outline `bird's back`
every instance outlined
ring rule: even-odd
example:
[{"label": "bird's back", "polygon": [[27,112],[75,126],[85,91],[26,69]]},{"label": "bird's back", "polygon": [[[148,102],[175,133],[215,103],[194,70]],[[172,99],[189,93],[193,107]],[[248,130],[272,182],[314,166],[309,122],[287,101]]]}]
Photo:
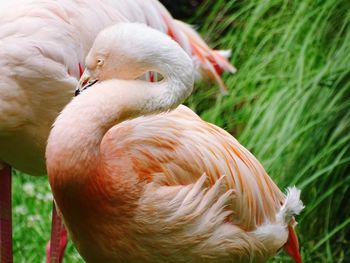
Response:
[{"label": "bird's back", "polygon": [[279,209],[283,200],[283,194],[269,177],[257,159],[232,136],[220,128],[216,126],[203,121],[192,111],[184,106],[180,106],[176,110],[154,116],[141,117],[121,123],[110,130],[105,136],[101,146],[101,154],[110,168],[110,172],[118,174],[121,164],[118,160],[118,156],[123,156],[123,160],[128,159],[132,165],[130,169],[135,172],[130,174],[138,176],[138,180],[145,182],[154,182],[161,185],[173,186],[193,184],[205,173],[208,177],[207,186],[213,185],[221,176],[225,176],[225,184],[228,189],[234,189],[231,206],[232,211],[231,222],[250,232],[266,221],[274,222],[276,213]]},{"label": "bird's back", "polygon": [[[49,130],[55,118],[72,97],[79,77],[79,67],[84,67],[84,58],[95,37],[100,30],[111,23],[112,15],[106,17],[108,13],[112,14],[113,10],[105,8],[103,4],[97,5],[95,9],[87,6],[88,1],[55,1],[19,0],[1,2],[0,16],[0,159],[25,172],[32,174],[45,174],[44,150]],[[116,20],[119,14],[114,14]]]},{"label": "bird's back", "polygon": [[[193,112],[185,106],[180,106],[173,111],[157,115],[141,117],[123,122],[115,126],[106,133],[101,143],[98,159],[91,161],[98,164],[96,170],[85,170],[84,178],[68,175],[60,175],[60,185],[62,194],[55,191],[67,226],[78,250],[87,262],[157,262],[264,262],[275,253],[286,241],[288,235],[286,229],[277,222],[276,215],[281,207],[284,199],[283,194],[268,176],[256,158],[229,134],[220,128],[203,121]],[[270,224],[275,231],[265,231],[264,225],[270,230]],[[82,150],[81,155],[89,155]]]}]

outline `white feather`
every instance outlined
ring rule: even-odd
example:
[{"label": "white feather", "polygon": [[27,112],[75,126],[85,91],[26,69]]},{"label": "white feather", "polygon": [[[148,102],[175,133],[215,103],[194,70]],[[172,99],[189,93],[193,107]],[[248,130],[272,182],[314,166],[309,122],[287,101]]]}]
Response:
[{"label": "white feather", "polygon": [[301,200],[300,199],[300,190],[298,189],[294,186],[295,187],[289,187],[287,190],[285,201],[283,205],[277,215],[277,221],[281,223],[281,224],[288,225],[294,216],[297,215],[303,210],[304,206]]}]

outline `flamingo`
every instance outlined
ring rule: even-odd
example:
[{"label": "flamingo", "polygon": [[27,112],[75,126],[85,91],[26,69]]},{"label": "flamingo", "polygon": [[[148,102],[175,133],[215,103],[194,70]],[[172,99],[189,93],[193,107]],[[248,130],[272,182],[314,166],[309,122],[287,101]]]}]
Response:
[{"label": "flamingo", "polygon": [[[179,104],[192,92],[194,71],[192,61],[176,42],[159,32],[144,25],[132,23],[119,23],[100,32],[86,58],[86,68],[78,84],[77,93],[82,93],[67,105],[56,120],[50,133],[46,150],[46,161],[49,181],[55,200],[75,246],[86,262],[127,262],[178,263],[187,262],[265,262],[283,247],[297,263],[301,262],[298,240],[294,228],[296,223],[294,218],[303,208],[299,190],[294,187],[289,188],[285,197],[266,173],[257,159],[232,136],[218,127],[202,120],[191,109]],[[156,71],[164,77],[162,81],[152,83],[136,79],[147,71]]]},{"label": "flamingo", "polygon": [[[235,71],[234,67],[227,61],[228,52],[211,50],[190,26],[179,21],[173,19],[166,9],[156,0],[107,0],[103,1],[93,0],[18,0],[14,1],[1,1],[0,6],[0,258],[2,263],[12,263],[11,213],[11,166],[30,175],[45,175],[46,171],[44,154],[47,139],[51,125],[58,114],[70,100],[73,94],[84,65],[84,58],[89,50],[98,32],[109,25],[124,21],[143,22],[167,34],[180,43],[184,50],[190,54],[195,62],[198,71],[217,81],[222,91],[225,92],[225,86],[219,75],[222,70]],[[55,210],[53,210],[53,236],[63,230]],[[59,262],[62,258],[62,251],[48,251],[55,256],[48,256],[48,262]],[[60,239],[54,238],[56,245],[62,243]],[[64,248],[64,240],[60,250]]]}]

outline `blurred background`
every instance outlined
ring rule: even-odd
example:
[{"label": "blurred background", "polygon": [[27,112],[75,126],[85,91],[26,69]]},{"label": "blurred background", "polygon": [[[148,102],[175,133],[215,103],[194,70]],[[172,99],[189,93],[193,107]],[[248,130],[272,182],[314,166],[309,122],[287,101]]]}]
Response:
[{"label": "blurred background", "polygon": [[[164,4],[175,17],[194,25],[212,48],[232,50],[232,62],[239,71],[234,75],[223,75],[229,91],[228,97],[221,95],[217,86],[203,83],[197,83],[194,94],[185,102],[206,120],[222,127],[231,133],[259,159],[275,182],[283,189],[290,185],[296,185],[302,189],[302,199],[307,207],[298,218],[298,230],[304,262],[350,262],[350,59],[350,0],[305,0],[301,1],[273,0],[212,1],[208,0],[178,1],[162,0]],[[33,179],[27,176],[14,176],[14,209],[15,262],[44,262],[44,248],[49,236],[49,217],[52,199],[46,178]],[[82,262],[70,243],[65,262]],[[282,252],[269,262],[291,262]]]},{"label": "blurred background", "polygon": [[[174,17],[181,20],[188,20],[192,18],[196,13],[198,8],[204,1],[202,0],[187,0],[189,1],[183,0],[178,1],[166,0],[161,0],[162,4],[168,9],[173,16]],[[215,3],[211,0],[212,4],[214,4]],[[209,1],[206,2],[209,4]],[[201,18],[204,19],[204,17]]]}]

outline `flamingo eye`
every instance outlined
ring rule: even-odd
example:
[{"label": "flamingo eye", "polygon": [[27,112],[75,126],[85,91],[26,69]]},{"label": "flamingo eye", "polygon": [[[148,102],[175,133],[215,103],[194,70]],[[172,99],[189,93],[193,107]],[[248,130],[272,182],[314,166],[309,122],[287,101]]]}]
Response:
[{"label": "flamingo eye", "polygon": [[102,59],[97,59],[97,66],[102,66],[104,64],[104,60]]}]

